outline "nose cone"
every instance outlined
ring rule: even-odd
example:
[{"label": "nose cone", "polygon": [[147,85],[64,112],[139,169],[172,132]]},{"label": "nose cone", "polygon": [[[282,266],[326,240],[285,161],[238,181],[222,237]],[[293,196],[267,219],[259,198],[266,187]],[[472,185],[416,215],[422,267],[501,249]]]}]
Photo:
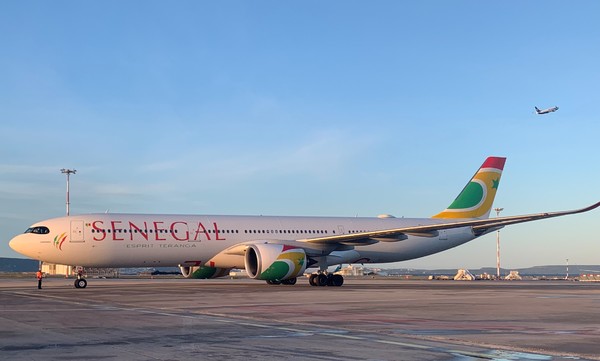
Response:
[{"label": "nose cone", "polygon": [[9,242],[9,244],[10,248],[19,253],[24,255],[28,255],[25,252],[25,240],[23,239],[23,235],[19,235],[12,238]]}]

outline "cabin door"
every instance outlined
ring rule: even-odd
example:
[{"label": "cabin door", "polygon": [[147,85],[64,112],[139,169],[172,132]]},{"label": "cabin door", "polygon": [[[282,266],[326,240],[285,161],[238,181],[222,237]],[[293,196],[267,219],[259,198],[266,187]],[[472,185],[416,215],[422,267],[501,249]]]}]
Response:
[{"label": "cabin door", "polygon": [[72,220],[70,224],[70,242],[84,242],[84,231],[83,233],[84,227],[83,220]]}]

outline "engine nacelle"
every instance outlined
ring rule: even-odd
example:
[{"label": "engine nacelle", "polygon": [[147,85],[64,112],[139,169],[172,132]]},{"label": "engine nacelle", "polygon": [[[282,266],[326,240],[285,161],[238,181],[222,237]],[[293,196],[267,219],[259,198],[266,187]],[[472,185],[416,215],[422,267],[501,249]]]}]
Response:
[{"label": "engine nacelle", "polygon": [[179,266],[181,274],[186,278],[190,278],[192,273],[193,273],[193,267],[187,266]]},{"label": "engine nacelle", "polygon": [[205,279],[216,278],[225,276],[229,275],[230,269],[228,268],[219,268],[206,266],[202,266],[192,273],[192,278],[199,279]]},{"label": "engine nacelle", "polygon": [[204,279],[215,278],[226,276],[229,274],[230,269],[226,268],[220,268],[205,266],[198,267],[190,266],[179,266],[182,275],[186,278]]},{"label": "engine nacelle", "polygon": [[305,251],[301,248],[279,244],[252,244],[247,249],[245,255],[245,269],[249,277],[258,280],[281,281],[297,277],[305,271],[307,264],[307,259]]}]

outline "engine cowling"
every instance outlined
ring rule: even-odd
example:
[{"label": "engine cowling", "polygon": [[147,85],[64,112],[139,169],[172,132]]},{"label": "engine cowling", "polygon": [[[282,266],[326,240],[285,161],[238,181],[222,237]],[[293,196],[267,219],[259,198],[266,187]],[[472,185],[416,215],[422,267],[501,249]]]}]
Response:
[{"label": "engine cowling", "polygon": [[190,278],[192,273],[193,273],[192,267],[188,266],[181,266],[181,265],[179,266],[181,274],[186,278]]},{"label": "engine cowling", "polygon": [[245,269],[249,277],[258,280],[277,281],[281,281],[297,277],[305,271],[307,263],[307,259],[305,251],[301,248],[279,244],[253,244],[248,247],[245,254]]},{"label": "engine cowling", "polygon": [[186,278],[204,279],[215,278],[226,276],[229,274],[230,269],[226,268],[220,268],[205,266],[198,267],[190,266],[180,266],[180,270],[183,276]]},{"label": "engine cowling", "polygon": [[231,269],[225,268],[219,268],[206,266],[202,266],[192,273],[192,278],[199,279],[206,279],[222,277],[228,275]]}]

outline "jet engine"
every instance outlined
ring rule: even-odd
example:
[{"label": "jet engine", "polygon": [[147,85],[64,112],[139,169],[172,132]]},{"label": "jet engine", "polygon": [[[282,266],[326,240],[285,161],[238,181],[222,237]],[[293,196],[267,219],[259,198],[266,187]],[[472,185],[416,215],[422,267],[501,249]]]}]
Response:
[{"label": "jet engine", "polygon": [[245,269],[249,277],[254,279],[279,282],[290,279],[294,279],[305,272],[307,261],[306,252],[301,248],[279,244],[252,244],[247,249],[245,255]]},{"label": "jet engine", "polygon": [[216,278],[226,276],[229,274],[230,270],[229,268],[219,268],[206,266],[202,266],[193,273],[191,277],[198,279],[205,279]]},{"label": "jet engine", "polygon": [[180,265],[179,267],[182,275],[186,278],[190,278],[192,273],[193,273],[192,270],[193,267],[187,266],[182,266]]},{"label": "jet engine", "polygon": [[199,267],[187,266],[180,266],[180,270],[183,277],[188,278],[203,279],[216,278],[226,276],[229,274],[230,269],[226,268],[218,268],[206,266]]}]

